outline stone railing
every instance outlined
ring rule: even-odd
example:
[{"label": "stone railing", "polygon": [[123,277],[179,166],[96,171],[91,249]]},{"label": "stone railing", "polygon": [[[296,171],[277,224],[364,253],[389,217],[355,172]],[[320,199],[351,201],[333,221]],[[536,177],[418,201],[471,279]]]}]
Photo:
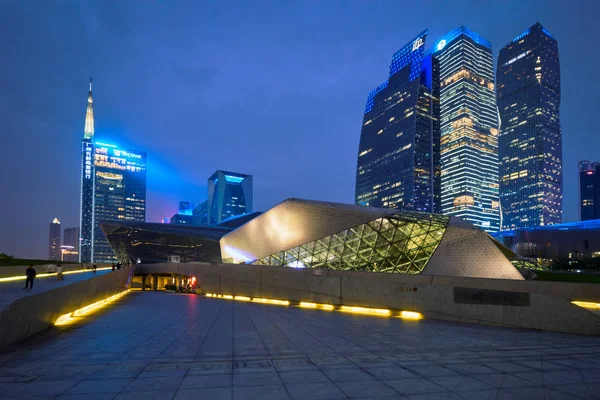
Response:
[{"label": "stone railing", "polygon": [[12,303],[0,313],[0,348],[6,347],[14,343],[25,339],[50,328],[61,316],[121,292],[128,289],[136,266],[131,266],[120,270],[96,276],[65,286],[33,295],[20,298]]}]

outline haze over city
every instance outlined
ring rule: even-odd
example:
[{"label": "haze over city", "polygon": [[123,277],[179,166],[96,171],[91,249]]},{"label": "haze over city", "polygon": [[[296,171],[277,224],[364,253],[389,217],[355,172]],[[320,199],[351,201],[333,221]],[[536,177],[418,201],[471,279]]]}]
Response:
[{"label": "haze over city", "polygon": [[175,213],[179,199],[198,203],[206,198],[206,180],[217,168],[254,175],[254,209],[263,211],[289,197],[353,203],[358,142],[367,94],[387,77],[390,56],[426,28],[434,39],[463,24],[491,41],[495,59],[500,48],[539,20],[559,42],[561,72],[564,191],[563,222],[578,220],[578,160],[600,160],[600,138],[595,117],[600,104],[600,81],[594,29],[599,7],[594,1],[568,2],[545,1],[488,3],[469,1],[443,2],[312,2],[298,3],[244,2],[222,3],[128,1],[119,3],[39,2],[35,8],[14,2],[1,5],[0,34],[5,61],[0,65],[0,177],[5,190],[0,199],[0,252],[31,258],[46,258],[48,223],[57,216],[64,227],[78,226],[81,148],[89,76],[94,77],[94,106],[96,139],[147,152],[147,221],[156,222]]}]

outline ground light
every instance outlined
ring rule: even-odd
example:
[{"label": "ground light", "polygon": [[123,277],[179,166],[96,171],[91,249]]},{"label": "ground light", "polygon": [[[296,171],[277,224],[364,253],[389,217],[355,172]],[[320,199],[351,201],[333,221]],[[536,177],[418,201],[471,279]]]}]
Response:
[{"label": "ground light", "polygon": [[[402,311],[398,312],[387,309],[372,308],[353,306],[340,306],[337,310],[348,313],[371,315],[383,317],[397,317],[408,320],[420,320],[424,318],[421,313],[413,311]],[[245,296],[238,296],[222,294],[206,293],[205,296],[207,297],[258,303],[289,306],[291,302],[287,300],[260,298],[253,298]],[[336,310],[336,306],[329,304],[306,302],[301,302],[296,304],[302,308],[318,309],[330,311]]]},{"label": "ground light", "polygon": [[54,325],[59,326],[69,325],[73,324],[77,322],[82,318],[88,316],[93,313],[109,305],[117,300],[127,294],[130,290],[129,289],[104,299],[68,313],[61,316],[55,321]]},{"label": "ground light", "polygon": [[[23,280],[27,279],[25,275],[16,276],[0,278],[0,282],[5,282]],[[82,270],[65,271],[62,275],[67,275],[72,274],[88,272],[93,272],[93,269],[80,269]],[[36,278],[41,278],[55,276],[58,274],[56,273],[42,273],[40,274],[36,274]],[[105,267],[101,268],[97,268],[97,271],[107,270],[111,270],[113,267]]]},{"label": "ground light", "polygon": [[572,301],[572,303],[576,305],[584,308],[593,309],[600,309],[600,303],[591,302],[577,301]]}]

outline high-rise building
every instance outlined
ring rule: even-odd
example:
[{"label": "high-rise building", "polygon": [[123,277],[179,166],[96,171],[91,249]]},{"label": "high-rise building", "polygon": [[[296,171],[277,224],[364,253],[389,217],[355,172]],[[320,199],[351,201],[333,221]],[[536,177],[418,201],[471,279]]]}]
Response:
[{"label": "high-rise building", "polygon": [[562,138],[559,113],[560,103],[560,70],[557,41],[540,24],[536,23],[500,50],[497,68],[497,100],[501,122],[499,141],[500,169],[500,193],[502,217],[502,229],[516,229],[559,224],[562,220]]},{"label": "high-rise building", "polygon": [[61,250],[62,256],[63,261],[71,261],[76,262],[78,261],[79,247],[79,227],[73,227],[71,228],[65,228],[63,232],[63,246],[61,246]]},{"label": "high-rise building", "polygon": [[437,60],[429,52],[425,52],[427,29],[393,55],[388,79],[368,95],[362,127],[358,155],[355,194],[355,202],[360,205],[385,207],[430,212],[440,212],[440,175],[439,152],[440,131],[439,118],[439,68]]},{"label": "high-rise building", "polygon": [[208,180],[208,197],[207,201],[208,221],[208,225],[215,225],[230,217],[243,214],[251,213],[253,209],[253,179],[251,175],[242,174],[217,170]]},{"label": "high-rise building", "polygon": [[49,260],[54,260],[61,261],[61,227],[60,222],[57,218],[53,218],[55,219],[49,224]]},{"label": "high-rise building", "polygon": [[193,216],[194,204],[190,202],[186,201],[179,201],[179,207],[178,212],[172,216],[169,220],[169,224],[184,225],[193,225]]},{"label": "high-rise building", "polygon": [[193,209],[193,213],[192,224],[198,226],[208,226],[208,200],[205,200]]},{"label": "high-rise building", "polygon": [[596,219],[600,219],[600,162],[580,161],[579,170],[579,189],[580,211],[580,220],[583,221]]},{"label": "high-rise building", "polygon": [[141,222],[145,221],[146,201],[146,154],[142,152],[121,149],[115,145],[94,141],[94,122],[92,104],[91,79],[88,99],[88,104],[82,149],[81,223],[80,228],[80,262],[111,262],[116,260],[114,254],[100,227],[100,223],[107,221],[124,221]]},{"label": "high-rise building", "polygon": [[451,31],[436,42],[432,48],[433,58],[439,62],[440,86],[440,114],[441,136],[440,144],[441,164],[441,207],[444,214],[459,217],[487,231],[495,231],[499,230],[498,157],[498,124],[491,43],[466,27],[460,27]]}]

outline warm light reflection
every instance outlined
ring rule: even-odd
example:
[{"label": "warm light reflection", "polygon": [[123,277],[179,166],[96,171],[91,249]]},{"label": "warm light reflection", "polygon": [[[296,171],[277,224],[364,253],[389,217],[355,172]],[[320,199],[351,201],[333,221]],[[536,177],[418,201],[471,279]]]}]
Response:
[{"label": "warm light reflection", "polygon": [[109,305],[123,296],[131,290],[127,290],[122,292],[86,306],[63,315],[58,318],[55,322],[55,326],[60,326],[73,324],[79,321],[83,317],[87,316],[96,311]]},{"label": "warm light reflection", "polygon": [[333,310],[334,306],[330,304],[324,304],[305,302],[300,302],[299,306],[303,308],[311,308],[327,310]]},{"label": "warm light reflection", "polygon": [[[27,278],[24,274],[20,276],[8,277],[0,278],[0,282],[4,282],[24,280]],[[83,269],[79,270],[67,271],[63,272],[64,275],[80,273],[88,272],[92,272],[92,269]],[[40,278],[56,276],[58,274],[54,272],[55,273],[44,273],[36,274],[36,278]],[[108,270],[112,267],[104,267],[102,268],[97,268],[97,271]]]},{"label": "warm light reflection", "polygon": [[419,312],[405,311],[401,311],[399,315],[401,319],[419,320],[423,318],[422,314],[418,313]]},{"label": "warm light reflection", "polygon": [[340,310],[343,312],[354,313],[373,315],[386,316],[390,316],[392,312],[388,309],[382,309],[370,308],[350,306],[341,306]]},{"label": "warm light reflection", "polygon": [[599,309],[600,307],[600,303],[589,302],[579,301],[572,301],[572,303],[578,306],[585,308],[595,309]]},{"label": "warm light reflection", "polygon": [[251,299],[250,297],[242,296],[235,296],[234,298],[235,300],[244,301],[250,301]]}]

